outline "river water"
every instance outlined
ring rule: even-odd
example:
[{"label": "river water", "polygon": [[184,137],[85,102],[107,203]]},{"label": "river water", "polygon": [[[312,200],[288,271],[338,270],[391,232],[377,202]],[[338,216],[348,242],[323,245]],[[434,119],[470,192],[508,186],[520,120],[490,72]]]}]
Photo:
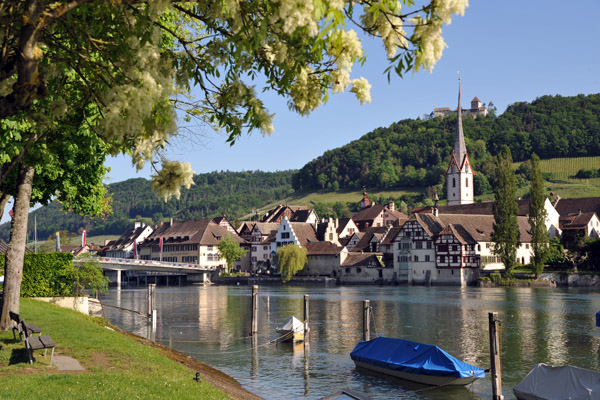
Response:
[{"label": "river water", "polygon": [[[402,338],[437,345],[456,357],[482,368],[489,368],[488,312],[498,312],[501,338],[503,393],[506,399],[514,399],[512,389],[536,363],[542,362],[553,365],[569,364],[591,369],[599,369],[600,334],[595,326],[595,313],[600,310],[600,293],[584,289],[514,288],[477,288],[398,286],[302,287],[259,287],[259,332],[255,340],[248,337],[251,321],[251,286],[187,286],[183,287],[158,287],[156,291],[158,320],[156,330],[152,331],[145,317],[105,306],[106,319],[121,328],[184,352],[232,376],[247,389],[269,400],[300,398],[317,399],[344,389],[352,389],[380,399],[490,399],[492,391],[489,375],[465,387],[415,391],[422,388],[356,371],[349,354],[362,336],[362,300],[369,299],[373,310],[372,337],[383,336]],[[292,315],[303,319],[303,294],[310,294],[310,345],[273,344],[269,342],[277,337],[274,329]],[[103,303],[141,311],[147,309],[147,291],[143,289],[113,289],[102,298]]]}]

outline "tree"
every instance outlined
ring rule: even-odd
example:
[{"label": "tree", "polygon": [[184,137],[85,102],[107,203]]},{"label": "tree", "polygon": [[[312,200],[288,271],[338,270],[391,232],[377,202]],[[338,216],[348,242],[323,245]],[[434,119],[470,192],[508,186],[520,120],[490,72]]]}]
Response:
[{"label": "tree", "polygon": [[86,296],[89,290],[94,296],[101,293],[108,293],[108,278],[104,276],[102,268],[95,256],[88,253],[85,253],[77,257],[78,262],[74,264],[74,274],[73,274],[75,294],[78,296]]},{"label": "tree", "polygon": [[510,150],[505,144],[496,160],[496,183],[494,187],[494,196],[493,211],[494,219],[493,230],[491,238],[494,243],[493,253],[498,256],[505,266],[507,273],[511,273],[511,271],[516,262],[516,252],[519,242],[520,235],[517,217],[518,210],[518,206],[516,198],[516,186],[515,175],[512,166],[512,158]]},{"label": "tree", "polygon": [[233,239],[231,235],[228,235],[222,238],[217,247],[221,257],[225,259],[227,264],[227,272],[230,271],[234,261],[235,261],[246,255],[247,250],[242,248],[238,242]]},{"label": "tree", "polygon": [[292,243],[278,248],[277,253],[277,264],[281,273],[282,282],[285,283],[291,280],[295,274],[306,266],[307,262],[307,249]]},{"label": "tree", "polygon": [[539,157],[534,152],[531,159],[531,171],[530,169],[531,178],[529,202],[529,221],[531,233],[531,242],[533,253],[533,257],[531,263],[536,280],[543,271],[547,254],[549,240],[546,225],[547,212],[545,208],[545,202],[546,198],[545,193],[544,182],[541,174],[540,161]]},{"label": "tree", "polygon": [[[180,197],[180,187],[193,185],[191,164],[165,160],[162,150],[177,133],[175,109],[180,109],[185,120],[198,119],[200,123],[225,131],[231,144],[245,131],[259,130],[266,134],[273,132],[272,117],[258,97],[255,88],[244,80],[262,81],[258,76],[265,77],[263,89],[273,91],[287,99],[290,108],[304,116],[329,99],[329,93],[353,92],[361,103],[370,102],[370,85],[364,78],[350,79],[352,65],[365,60],[360,42],[354,30],[346,30],[346,23],[352,23],[368,35],[383,39],[391,69],[400,76],[409,70],[432,69],[441,56],[445,44],[441,35],[442,23],[450,23],[453,14],[463,14],[468,1],[434,0],[420,8],[402,13],[400,1],[375,1],[363,6],[354,1],[304,2],[253,0],[241,6],[239,2],[195,2],[126,0],[113,2],[74,0],[59,2],[32,0],[14,2],[0,1],[0,15],[3,27],[0,36],[0,181],[2,193],[16,194],[11,241],[8,252],[4,303],[0,328],[8,329],[7,307],[18,307],[20,279],[25,242],[29,202],[36,198],[33,179],[52,171],[52,163],[45,159],[45,150],[50,143],[58,143],[67,148],[78,143],[73,132],[90,132],[98,145],[95,159],[103,160],[106,155],[129,154],[137,167],[141,169],[148,160],[154,168],[153,187],[165,201],[172,196]],[[76,200],[85,186],[85,182],[77,182],[61,195]],[[103,203],[99,200],[76,204],[86,214]],[[49,188],[41,191],[42,198],[56,195]],[[97,167],[93,183],[103,174],[103,167]],[[102,185],[96,185],[92,195],[102,195]],[[194,99],[191,88],[197,87],[201,95]],[[75,127],[62,136],[61,127]]]}]

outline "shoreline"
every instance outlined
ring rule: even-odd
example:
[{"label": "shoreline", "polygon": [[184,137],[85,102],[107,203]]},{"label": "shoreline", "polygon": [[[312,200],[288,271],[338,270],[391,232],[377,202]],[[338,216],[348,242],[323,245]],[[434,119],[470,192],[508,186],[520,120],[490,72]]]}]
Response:
[{"label": "shoreline", "polygon": [[123,330],[113,325],[106,321],[104,324],[119,333],[134,339],[140,344],[160,350],[162,355],[178,363],[183,365],[194,372],[199,372],[202,379],[219,389],[235,400],[264,400],[263,398],[247,390],[235,379],[219,370],[201,362],[188,354],[184,353],[148,339]]}]

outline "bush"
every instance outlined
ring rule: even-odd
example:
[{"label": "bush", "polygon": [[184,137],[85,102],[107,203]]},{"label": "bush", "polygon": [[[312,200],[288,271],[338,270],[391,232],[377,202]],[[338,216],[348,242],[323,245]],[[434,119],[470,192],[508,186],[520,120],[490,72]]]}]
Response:
[{"label": "bush", "polygon": [[[73,255],[69,253],[49,253],[33,254],[29,253],[25,255],[23,270],[23,278],[21,288],[21,297],[45,297],[74,296],[73,283],[74,272],[73,261]],[[5,255],[0,256],[0,268],[4,269],[5,263]]]}]

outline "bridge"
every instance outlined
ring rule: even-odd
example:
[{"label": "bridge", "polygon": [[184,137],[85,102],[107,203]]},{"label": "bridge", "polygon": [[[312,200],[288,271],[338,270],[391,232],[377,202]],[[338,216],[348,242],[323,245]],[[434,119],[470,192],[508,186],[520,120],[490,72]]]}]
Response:
[{"label": "bridge", "polygon": [[122,278],[122,272],[125,271],[131,272],[146,273],[146,284],[150,273],[155,276],[155,284],[160,274],[166,276],[173,275],[186,276],[187,282],[204,283],[208,280],[209,276],[218,272],[216,266],[203,266],[198,264],[182,263],[174,263],[152,260],[127,259],[121,258],[102,257],[97,259],[109,280],[111,284],[115,284],[120,287]]}]

